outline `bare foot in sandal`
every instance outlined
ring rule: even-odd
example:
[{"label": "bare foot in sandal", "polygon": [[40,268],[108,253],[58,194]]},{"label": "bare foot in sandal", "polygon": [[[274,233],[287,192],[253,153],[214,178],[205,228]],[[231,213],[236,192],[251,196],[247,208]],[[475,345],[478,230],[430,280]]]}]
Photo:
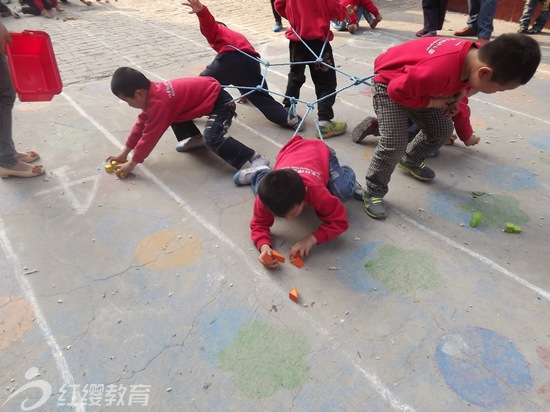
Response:
[{"label": "bare foot in sandal", "polygon": [[23,177],[35,177],[41,175],[46,172],[42,165],[33,165],[23,162],[19,161],[17,164],[9,168],[4,167],[0,167],[0,177],[4,178],[12,176]]},{"label": "bare foot in sandal", "polygon": [[36,152],[31,150],[30,151],[24,152],[17,152],[17,156],[19,161],[29,163],[39,159],[40,155]]}]

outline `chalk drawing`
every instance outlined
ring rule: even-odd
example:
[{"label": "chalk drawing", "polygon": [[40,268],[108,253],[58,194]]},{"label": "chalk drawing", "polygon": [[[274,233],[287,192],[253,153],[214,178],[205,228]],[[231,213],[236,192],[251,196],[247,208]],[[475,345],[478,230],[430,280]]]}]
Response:
[{"label": "chalk drawing", "polygon": [[[99,174],[70,182],[67,172],[70,170],[68,166],[63,166],[52,171],[51,173],[57,177],[61,184],[49,189],[37,192],[35,196],[43,196],[52,193],[56,194],[56,199],[63,198],[67,200],[78,215],[85,214],[92,204],[97,192],[100,175]],[[85,183],[85,193],[77,196],[76,191],[73,189],[78,186],[82,188]],[[91,185],[87,183],[91,181]],[[62,196],[58,195],[62,192]]]},{"label": "chalk drawing", "polygon": [[219,353],[218,360],[220,368],[235,373],[235,386],[248,397],[256,399],[263,398],[273,395],[278,389],[296,389],[303,385],[310,375],[310,368],[304,358],[311,351],[305,336],[301,332],[281,327],[276,327],[257,320],[245,323],[238,332],[234,341]]},{"label": "chalk drawing", "polygon": [[538,149],[542,150],[546,150],[550,149],[550,135],[548,132],[538,131],[540,132],[536,132],[529,135],[527,141],[530,145]]},{"label": "chalk drawing", "polygon": [[527,362],[509,339],[491,330],[478,327],[468,327],[454,330],[440,337],[435,354],[435,358],[438,369],[449,387],[464,400],[478,406],[488,408],[504,408],[530,391],[532,386],[532,377]]},{"label": "chalk drawing", "polygon": [[512,222],[518,225],[528,222],[530,220],[528,215],[519,207],[519,201],[514,197],[510,195],[495,195],[479,192],[479,195],[475,195],[467,202],[463,206],[464,210],[471,212],[476,211],[481,212],[483,216],[483,223],[492,226],[500,228],[504,227],[507,222]]},{"label": "chalk drawing", "polygon": [[537,184],[536,176],[529,170],[522,167],[515,167],[507,165],[506,166],[500,165],[496,165],[487,169],[484,178],[487,183],[506,190],[522,190],[534,188]]},{"label": "chalk drawing", "polygon": [[416,250],[406,250],[390,245],[382,245],[378,251],[378,257],[367,262],[365,267],[369,275],[381,282],[388,291],[393,293],[404,294],[417,289],[435,289],[444,284],[444,280],[437,270],[435,259],[427,253]]},{"label": "chalk drawing", "polygon": [[193,232],[175,232],[169,229],[166,229],[152,234],[143,239],[138,245],[135,252],[137,259],[144,265],[150,268],[162,270],[181,267],[189,264],[195,260],[202,251],[202,240],[199,235]]},{"label": "chalk drawing", "polygon": [[25,299],[14,300],[8,297],[0,297],[0,323],[1,327],[0,340],[0,350],[3,350],[7,348],[13,343],[18,341],[33,325],[33,312],[32,307]]},{"label": "chalk drawing", "polygon": [[542,154],[540,157],[541,162],[546,164],[550,165],[550,154]]},{"label": "chalk drawing", "polygon": [[455,194],[440,192],[430,193],[428,200],[425,203],[431,212],[451,223],[458,225],[461,223],[468,223],[471,215],[471,211],[461,207],[464,203],[468,201],[468,197],[460,196]]},{"label": "chalk drawing", "polygon": [[546,347],[539,346],[537,349],[537,354],[539,358],[539,359],[545,368],[550,369],[550,348]]},{"label": "chalk drawing", "polygon": [[548,382],[537,389],[537,394],[547,401],[550,402],[550,382]]}]

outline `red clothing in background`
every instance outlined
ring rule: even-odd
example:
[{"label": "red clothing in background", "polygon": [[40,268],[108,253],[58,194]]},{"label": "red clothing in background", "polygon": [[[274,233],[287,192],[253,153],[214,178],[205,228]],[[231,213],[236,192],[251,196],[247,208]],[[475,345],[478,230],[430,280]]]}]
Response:
[{"label": "red clothing in background", "polygon": [[292,29],[304,40],[317,40],[324,41],[329,34],[328,42],[332,40],[334,36],[330,29],[330,20],[343,20],[349,15],[346,7],[337,0],[275,0],[275,9],[281,16],[288,20],[291,26],[285,33],[286,38],[292,41],[301,41],[294,33]]},{"label": "red clothing in background", "polygon": [[[339,199],[330,193],[327,187],[329,179],[329,148],[322,140],[314,139],[304,139],[297,134],[282,148],[277,157],[274,170],[289,168],[295,170],[302,178],[306,187],[305,204],[313,207],[317,216],[322,222],[318,229],[313,234],[319,244],[330,241],[348,229],[348,224],[345,207]],[[274,222],[274,215],[268,210],[257,196],[255,201],[253,218],[250,224],[252,241],[258,249],[264,244],[271,245],[270,229]]]},{"label": "red clothing in background", "polygon": [[126,142],[126,147],[134,150],[132,161],[142,163],[158,142],[163,134],[172,123],[192,120],[211,113],[221,89],[221,85],[214,78],[206,77],[179,78],[162,82],[151,82],[147,99],[146,109],[141,112]]}]

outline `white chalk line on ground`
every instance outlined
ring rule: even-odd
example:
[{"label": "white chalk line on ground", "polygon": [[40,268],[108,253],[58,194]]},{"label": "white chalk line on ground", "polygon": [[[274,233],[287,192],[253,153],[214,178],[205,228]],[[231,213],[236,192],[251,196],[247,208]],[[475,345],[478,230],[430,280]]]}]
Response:
[{"label": "white chalk line on ground", "polygon": [[[18,282],[25,298],[32,308],[34,313],[34,317],[50,349],[55,361],[56,366],[64,382],[69,388],[76,387],[74,378],[71,373],[67,362],[50,328],[42,310],[36,299],[34,291],[30,283],[23,274],[23,269],[18,256],[15,252],[7,235],[4,226],[3,220],[0,216],[0,244]],[[77,390],[76,395],[77,399],[72,400],[77,411],[85,411],[83,401]]]},{"label": "white chalk line on ground", "polygon": [[[166,184],[152,173],[147,167],[141,164],[139,170],[160,188],[172,199],[186,211],[198,223],[223,242],[246,263],[255,276],[261,278],[264,284],[275,291],[282,296],[288,292],[270,282],[270,278],[265,269],[259,270],[256,259],[252,260],[243,250],[221,231],[209,222],[200,214],[191,207],[186,204],[183,199]],[[351,354],[341,349],[342,345],[333,338],[329,332],[315,322],[312,317],[308,315],[303,311],[297,311],[303,318],[326,336],[327,340],[333,345],[333,348],[337,350],[349,360],[352,364],[367,380],[373,389],[389,402],[393,408],[403,411],[415,411],[412,407],[399,401],[396,397],[380,380],[376,375],[368,372],[353,360]],[[112,143],[116,147],[120,149],[124,146],[106,129],[90,115],[71,97],[66,92],[60,93],[73,107],[80,115],[88,121]],[[161,76],[156,75],[155,77],[165,81]]]}]

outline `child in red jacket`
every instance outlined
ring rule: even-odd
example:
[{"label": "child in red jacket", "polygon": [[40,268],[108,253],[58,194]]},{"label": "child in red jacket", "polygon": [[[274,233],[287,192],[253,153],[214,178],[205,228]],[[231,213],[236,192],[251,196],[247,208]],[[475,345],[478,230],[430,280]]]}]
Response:
[{"label": "child in red jacket", "polygon": [[[406,171],[419,180],[428,181],[434,179],[436,173],[424,164],[425,157],[439,148],[451,138],[454,127],[452,119],[459,111],[459,107],[469,89],[469,95],[479,92],[490,93],[515,89],[531,79],[540,63],[541,55],[540,47],[535,40],[520,34],[505,34],[482,46],[472,41],[449,38],[435,38],[427,37],[412,41],[390,48],[375,59],[372,90],[374,109],[378,117],[381,137],[374,153],[366,175],[366,187],[363,195],[366,213],[371,217],[379,219],[387,217],[383,198],[387,192],[391,175],[396,166]],[[407,131],[409,118],[423,130],[409,143]]]},{"label": "child in red jacket", "polygon": [[307,256],[314,245],[323,243],[333,239],[349,228],[346,213],[343,203],[353,197],[360,201],[362,189],[356,180],[355,174],[349,166],[341,166],[333,149],[329,148],[323,141],[315,139],[304,139],[297,134],[279,151],[273,172],[267,166],[253,167],[237,172],[234,177],[235,184],[239,186],[251,184],[253,191],[257,196],[255,201],[253,218],[250,224],[252,240],[260,252],[260,262],[270,268],[277,267],[277,261],[266,265],[265,255],[272,255],[272,245],[270,231],[275,216],[289,220],[300,215],[306,205],[313,207],[317,216],[323,222],[315,231],[290,247],[291,260],[297,253],[302,257]]},{"label": "child in red jacket", "polygon": [[[284,33],[289,42],[290,59],[291,63],[285,95],[283,102],[284,106],[288,108],[292,107],[293,98],[298,99],[300,95],[300,89],[306,80],[305,73],[306,61],[309,68],[318,101],[317,106],[320,132],[323,138],[344,134],[348,125],[344,122],[332,121],[334,115],[333,108],[336,98],[335,92],[337,84],[334,59],[330,42],[333,38],[333,34],[330,29],[331,20],[343,20],[348,16],[349,12],[347,8],[336,0],[275,0],[275,8],[280,15],[289,21],[291,27]],[[319,56],[324,64],[315,62]]]},{"label": "child in red jacket", "polygon": [[375,29],[380,21],[382,20],[382,16],[377,8],[371,0],[343,0],[341,1],[346,7],[350,7],[353,11],[345,21],[334,21],[331,23],[331,27],[339,31],[347,30],[351,35],[357,31],[361,17],[365,17],[371,28],[371,29]]},{"label": "child in red jacket", "polygon": [[[268,86],[262,75],[259,61],[260,55],[243,35],[228,28],[222,23],[216,21],[206,6],[202,5],[200,0],[191,0],[182,4],[191,8],[190,14],[196,14],[199,20],[201,33],[205,36],[210,46],[218,53],[214,60],[200,75],[213,77],[223,85],[233,85],[239,87],[240,94],[245,94],[250,102],[261,111],[268,120],[281,126],[293,129],[298,127],[301,119],[298,115],[290,116],[286,109],[272,97],[270,93],[265,91],[254,91],[250,93],[253,89],[260,85],[267,90]],[[177,150],[186,151],[185,145],[178,145]]]},{"label": "child in red jacket", "polygon": [[[107,161],[115,161],[119,163],[116,170],[119,175],[125,176],[146,159],[170,125],[179,141],[182,137],[194,136],[215,153],[234,168],[239,169],[248,161],[254,166],[269,165],[268,159],[231,137],[225,135],[235,114],[235,105],[230,94],[224,90],[214,78],[206,77],[181,78],[160,82],[152,82],[137,70],[127,67],[121,67],[114,72],[111,83],[112,93],[132,107],[142,110],[126,141],[125,146],[117,156],[108,156]],[[209,115],[205,128],[203,137],[193,122],[194,118]],[[129,153],[133,150],[132,159],[126,163]]]}]

